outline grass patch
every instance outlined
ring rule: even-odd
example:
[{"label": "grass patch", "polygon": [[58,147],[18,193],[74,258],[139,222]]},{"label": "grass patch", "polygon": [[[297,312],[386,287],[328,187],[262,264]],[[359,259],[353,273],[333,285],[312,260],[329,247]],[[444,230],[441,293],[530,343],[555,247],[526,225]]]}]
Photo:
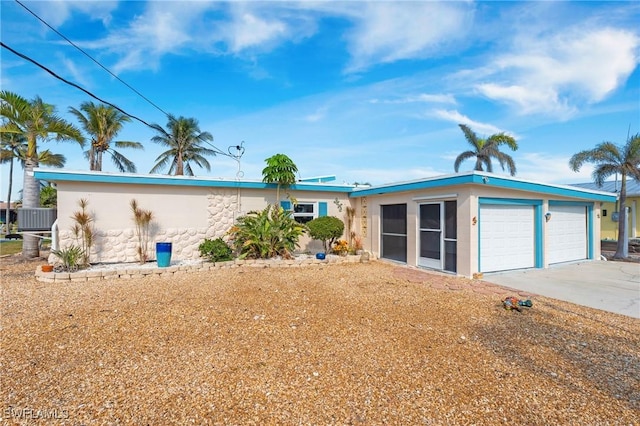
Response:
[{"label": "grass patch", "polygon": [[22,251],[22,240],[14,240],[10,241],[0,242],[0,255],[12,255],[18,253]]}]

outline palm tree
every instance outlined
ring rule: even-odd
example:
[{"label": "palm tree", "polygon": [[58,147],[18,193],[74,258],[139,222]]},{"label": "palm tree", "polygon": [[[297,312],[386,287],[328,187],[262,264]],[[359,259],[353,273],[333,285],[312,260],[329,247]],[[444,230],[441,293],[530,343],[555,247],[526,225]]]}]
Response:
[{"label": "palm tree", "polygon": [[[33,208],[39,206],[39,195],[40,187],[37,180],[33,175],[33,169],[39,165],[38,142],[45,142],[53,139],[57,141],[77,141],[82,147],[84,142],[81,131],[65,120],[56,115],[55,106],[45,103],[38,95],[30,101],[20,95],[6,91],[0,91],[0,116],[5,118],[9,122],[0,130],[3,132],[20,134],[26,138],[27,145],[24,157],[23,202],[23,208]],[[33,235],[25,235],[23,242],[23,257],[28,258],[39,257],[39,244],[38,237]]]},{"label": "palm tree", "polygon": [[488,172],[493,172],[492,162],[492,158],[496,158],[504,171],[505,165],[512,177],[516,174],[516,168],[515,163],[512,157],[500,151],[500,145],[507,145],[513,152],[519,148],[514,138],[503,133],[494,134],[485,139],[478,137],[467,125],[461,124],[459,126],[463,132],[467,141],[473,148],[473,150],[469,150],[462,153],[456,158],[454,165],[455,172],[458,172],[461,163],[467,159],[476,158],[475,170],[482,171],[485,165]]},{"label": "palm tree", "polygon": [[626,209],[626,183],[627,175],[640,181],[640,134],[636,134],[628,139],[624,146],[619,146],[611,142],[606,141],[599,144],[593,149],[579,152],[573,155],[568,163],[574,172],[578,172],[582,165],[587,162],[595,164],[595,168],[592,174],[595,183],[599,186],[609,177],[615,174],[621,174],[621,186],[619,196],[620,214],[618,222],[618,234],[617,247],[613,258],[620,259],[628,257],[628,244],[625,240],[627,220]]},{"label": "palm tree", "polygon": [[6,215],[7,234],[9,230],[11,207],[11,199],[13,180],[14,159],[19,159],[22,152],[26,151],[26,139],[23,135],[14,133],[8,133],[2,132],[0,135],[0,163],[9,163],[9,172]]},{"label": "palm tree", "polygon": [[136,172],[136,165],[120,153],[111,147],[111,143],[117,148],[123,148],[144,149],[143,145],[138,142],[126,141],[112,141],[122,129],[123,125],[131,120],[130,117],[122,113],[115,108],[104,104],[95,104],[91,101],[80,104],[80,110],[70,107],[68,111],[75,115],[85,132],[91,136],[91,146],[89,150],[85,151],[85,156],[89,161],[91,170],[101,171],[103,153],[108,152],[111,156],[113,162],[119,171],[124,172]]},{"label": "palm tree", "polygon": [[159,134],[150,139],[154,142],[167,146],[169,148],[156,158],[156,163],[149,173],[155,173],[164,168],[170,163],[169,174],[194,176],[191,166],[191,162],[210,171],[211,167],[204,155],[216,156],[216,151],[203,147],[200,143],[212,141],[214,137],[207,131],[202,132],[199,127],[197,120],[193,118],[177,117],[170,115],[168,117],[167,131],[157,124],[150,126]]},{"label": "palm tree", "polygon": [[268,183],[277,183],[277,191],[276,204],[280,199],[280,188],[286,188],[296,182],[296,174],[298,170],[296,165],[289,157],[284,154],[276,154],[264,160],[268,165],[262,170],[263,178],[263,182]]}]

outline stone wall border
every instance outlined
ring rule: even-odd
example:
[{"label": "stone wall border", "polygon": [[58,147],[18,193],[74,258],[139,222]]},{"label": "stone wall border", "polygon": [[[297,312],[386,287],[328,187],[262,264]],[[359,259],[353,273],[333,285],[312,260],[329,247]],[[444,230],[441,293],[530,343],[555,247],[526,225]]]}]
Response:
[{"label": "stone wall border", "polygon": [[117,265],[113,268],[103,269],[89,269],[72,273],[64,272],[42,272],[39,266],[35,272],[35,277],[38,281],[47,283],[66,282],[87,282],[105,279],[137,279],[146,277],[161,278],[172,277],[177,274],[212,271],[220,269],[241,268],[283,268],[316,267],[323,265],[333,265],[349,263],[367,263],[371,255],[349,255],[345,256],[328,256],[324,261],[313,258],[275,259],[266,259],[234,260],[222,262],[211,262],[203,261],[186,264],[175,264],[168,267],[149,267],[148,265],[128,264]]}]

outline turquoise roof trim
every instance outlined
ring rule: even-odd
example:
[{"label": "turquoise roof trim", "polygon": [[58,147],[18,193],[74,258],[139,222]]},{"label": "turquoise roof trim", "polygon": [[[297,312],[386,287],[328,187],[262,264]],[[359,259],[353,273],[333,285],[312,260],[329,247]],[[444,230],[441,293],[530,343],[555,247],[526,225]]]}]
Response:
[{"label": "turquoise roof trim", "polygon": [[[36,179],[54,182],[90,182],[112,184],[129,184],[152,185],[181,186],[225,188],[264,189],[275,189],[277,185],[264,183],[260,181],[247,181],[218,179],[205,177],[154,175],[148,175],[121,173],[62,171],[43,169],[34,169],[33,175]],[[350,193],[354,187],[350,185],[330,185],[318,183],[297,183],[289,187],[293,190],[308,191]]]},{"label": "turquoise roof trim", "polygon": [[606,192],[580,188],[566,185],[558,185],[529,181],[498,175],[491,173],[474,171],[472,172],[428,178],[419,180],[379,186],[363,189],[355,188],[349,197],[359,197],[436,188],[447,187],[454,185],[473,184],[483,185],[500,188],[510,189],[554,196],[570,197],[597,201],[614,202],[616,198],[614,194]]}]

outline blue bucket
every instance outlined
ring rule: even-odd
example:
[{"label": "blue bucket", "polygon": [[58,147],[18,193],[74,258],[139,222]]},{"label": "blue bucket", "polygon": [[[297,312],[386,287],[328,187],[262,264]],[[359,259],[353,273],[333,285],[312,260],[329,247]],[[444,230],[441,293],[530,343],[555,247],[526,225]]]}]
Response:
[{"label": "blue bucket", "polygon": [[316,254],[316,259],[321,260],[325,260],[326,256],[325,253],[321,252],[317,253]]},{"label": "blue bucket", "polygon": [[166,267],[170,266],[172,249],[172,243],[168,242],[156,242],[156,255],[158,267]]}]

